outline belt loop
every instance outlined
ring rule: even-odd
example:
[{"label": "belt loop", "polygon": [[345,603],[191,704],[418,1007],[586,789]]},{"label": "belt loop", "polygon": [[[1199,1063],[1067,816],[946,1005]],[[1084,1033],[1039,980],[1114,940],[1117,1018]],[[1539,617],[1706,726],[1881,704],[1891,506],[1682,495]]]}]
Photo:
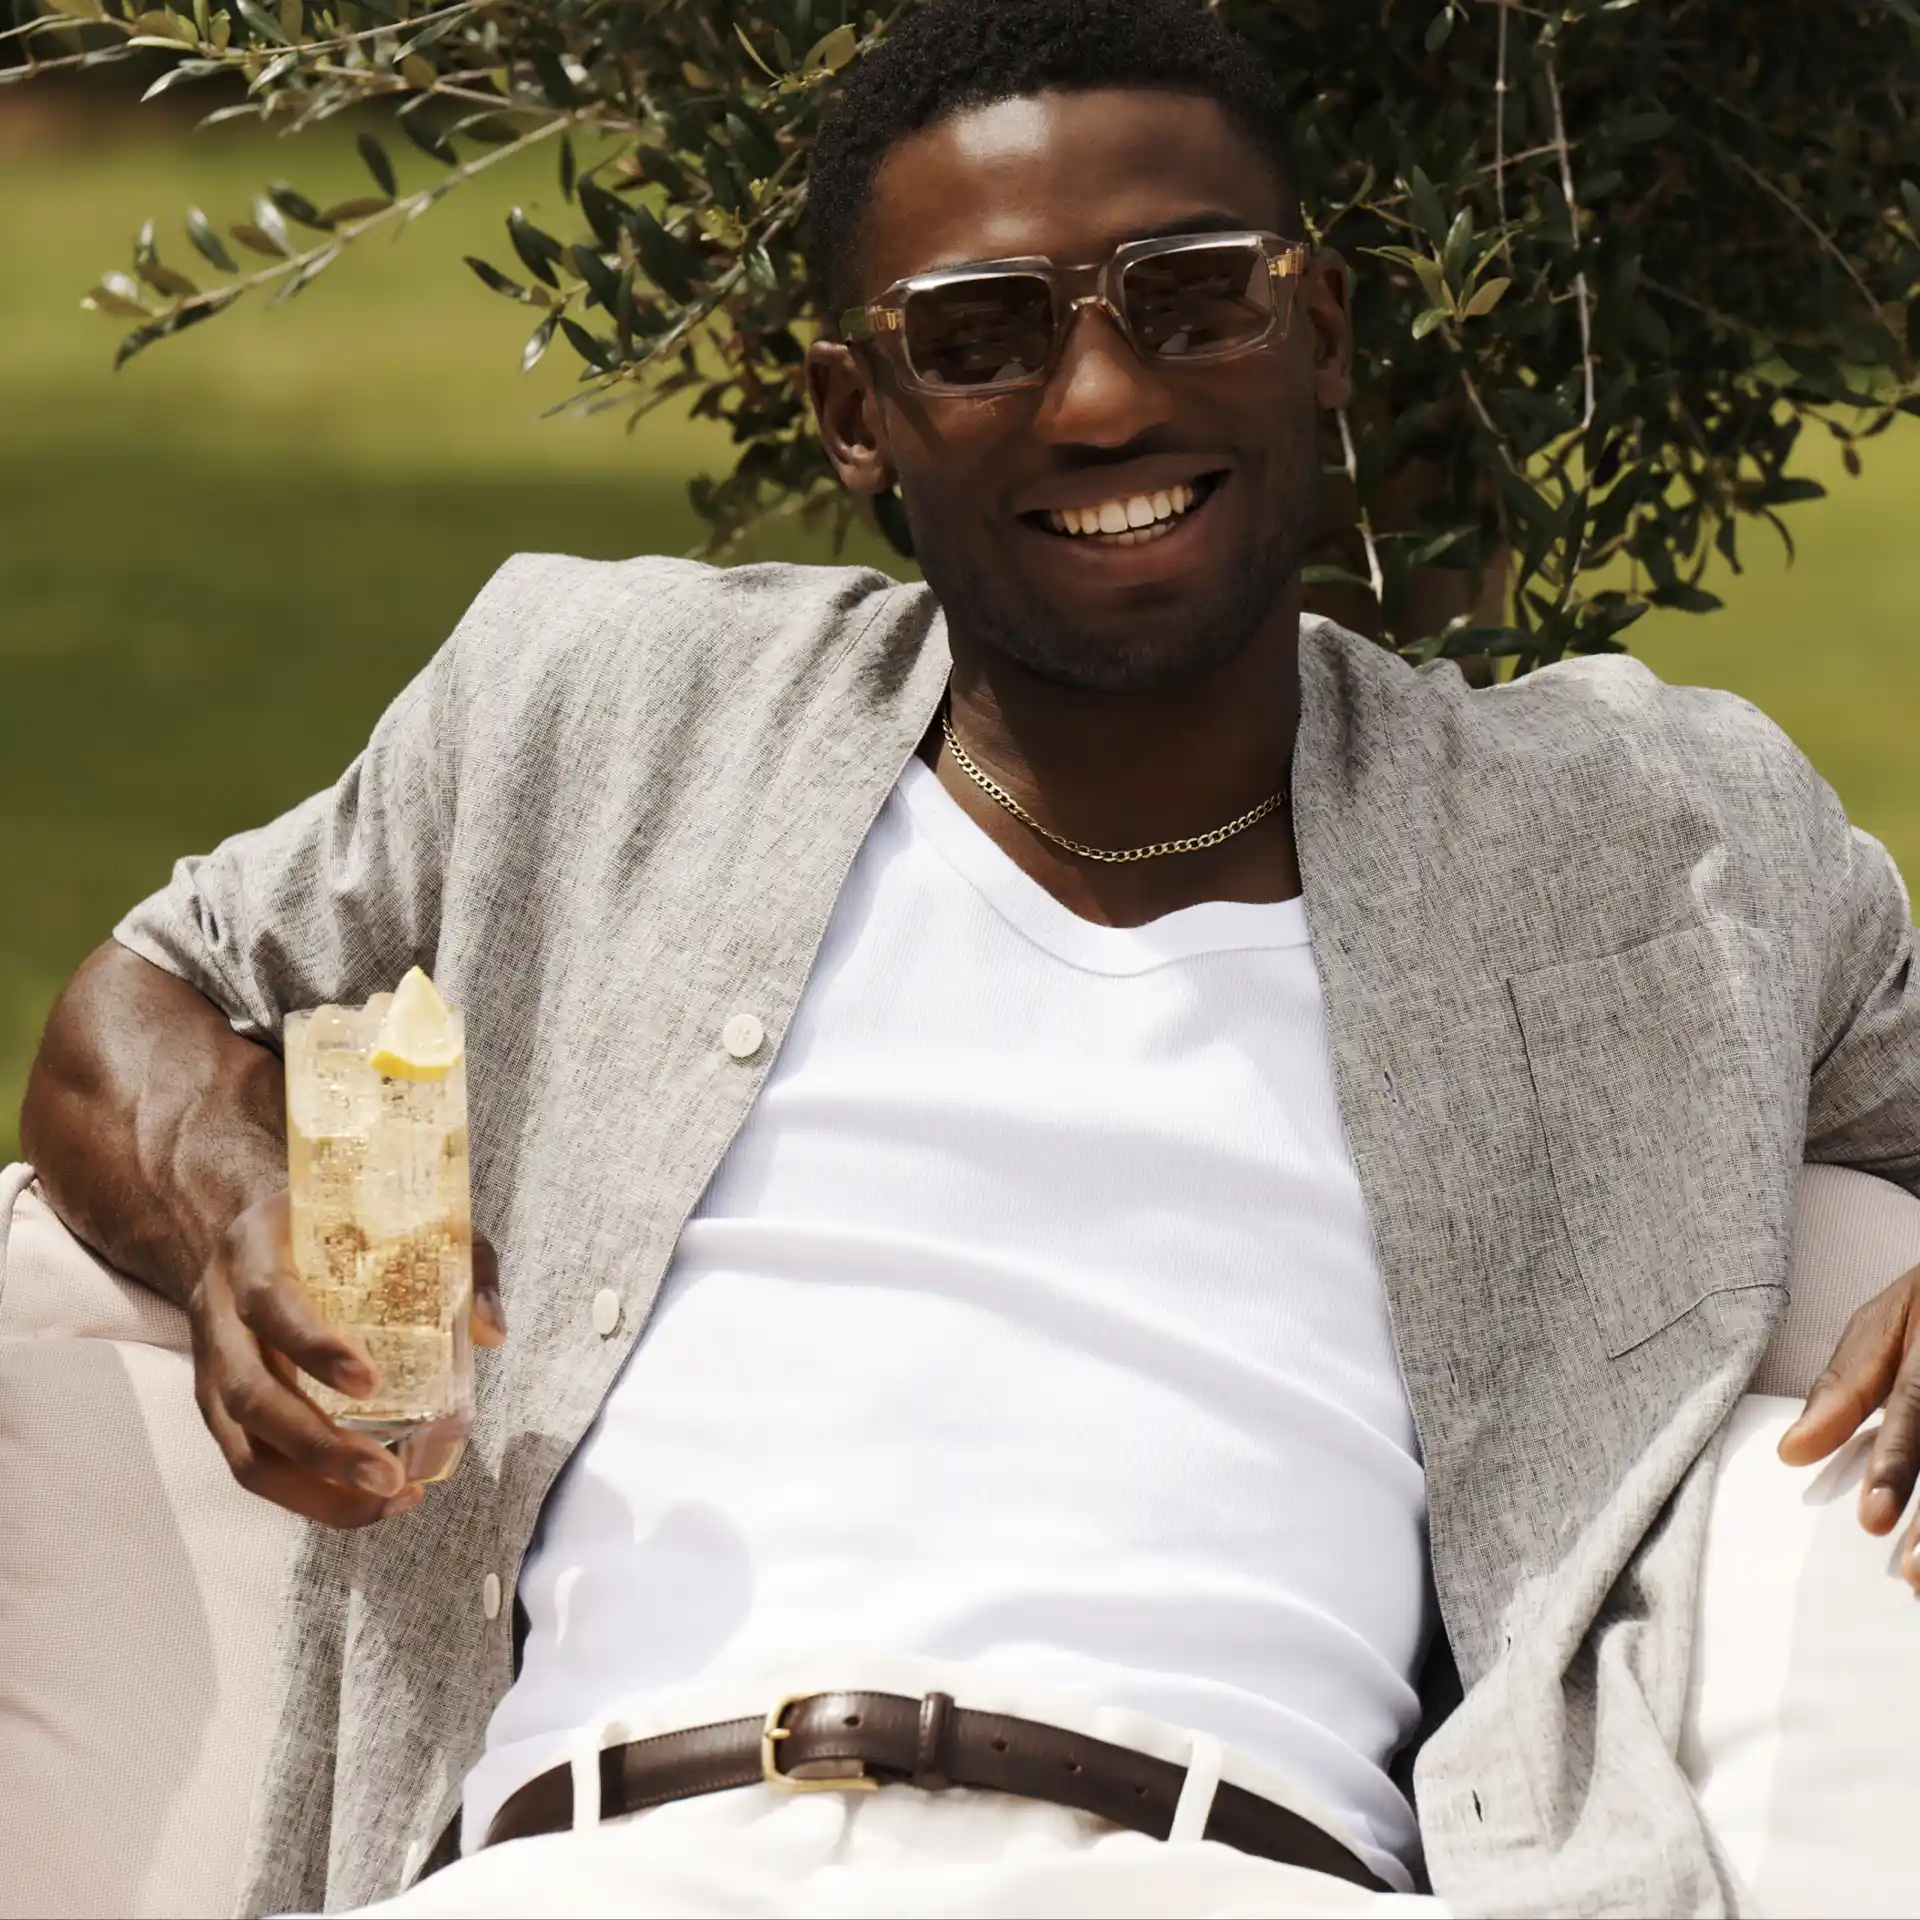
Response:
[{"label": "belt loop", "polygon": [[595,1720],[576,1729],[569,1743],[568,1756],[572,1787],[572,1826],[575,1831],[597,1826],[602,1818],[600,1754],[607,1730],[606,1722]]},{"label": "belt loop", "polygon": [[936,1791],[946,1788],[950,1783],[941,1765],[941,1759],[954,1702],[951,1695],[939,1691],[927,1693],[920,1701],[914,1769],[911,1783],[925,1790]]},{"label": "belt loop", "polygon": [[1220,1781],[1223,1756],[1219,1741],[1210,1734],[1195,1732],[1192,1736],[1187,1770],[1167,1838],[1169,1843],[1203,1840]]}]

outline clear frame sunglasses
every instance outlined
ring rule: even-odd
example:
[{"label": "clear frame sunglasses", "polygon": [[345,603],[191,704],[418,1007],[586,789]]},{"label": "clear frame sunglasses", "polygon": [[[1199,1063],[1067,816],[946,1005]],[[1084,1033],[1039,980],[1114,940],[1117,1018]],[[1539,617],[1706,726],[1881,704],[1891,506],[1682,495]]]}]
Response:
[{"label": "clear frame sunglasses", "polygon": [[1271,232],[1245,231],[1176,236],[1125,243],[1102,263],[1064,267],[1042,256],[985,261],[907,277],[839,318],[842,339],[870,342],[893,356],[908,387],[938,396],[985,397],[1043,385],[1052,376],[1075,318],[1085,306],[1101,307],[1144,362],[1174,366],[1231,359],[1285,337],[1291,322],[1296,287],[1310,260],[1310,248]]}]

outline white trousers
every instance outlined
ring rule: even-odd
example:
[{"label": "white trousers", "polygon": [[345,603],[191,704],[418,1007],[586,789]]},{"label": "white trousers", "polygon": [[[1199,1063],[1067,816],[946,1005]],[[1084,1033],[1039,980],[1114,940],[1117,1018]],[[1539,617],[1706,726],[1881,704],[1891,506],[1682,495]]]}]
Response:
[{"label": "white trousers", "polygon": [[759,1785],[694,1798],[576,1830],[503,1843],[465,1857],[397,1896],[357,1911],[367,1915],[509,1920],[517,1916],[902,1916],[1272,1916],[1419,1916],[1421,1920],[1448,1920],[1449,1908],[1433,1897],[1372,1893],[1332,1876],[1270,1862],[1208,1840],[1158,1841],[1067,1808],[964,1787],[931,1793],[900,1783],[872,1793],[790,1794]]}]

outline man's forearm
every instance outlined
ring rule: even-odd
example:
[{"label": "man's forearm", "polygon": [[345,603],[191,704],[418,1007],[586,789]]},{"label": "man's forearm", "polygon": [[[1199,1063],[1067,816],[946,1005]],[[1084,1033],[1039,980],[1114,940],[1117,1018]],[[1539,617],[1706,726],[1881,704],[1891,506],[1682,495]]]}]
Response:
[{"label": "man's forearm", "polygon": [[252,1202],[285,1184],[284,1072],[276,1054],[235,1034],[224,1015],[192,987],[111,941],[82,964],[55,1005],[32,1070],[21,1117],[22,1145],[55,1209],[73,1232],[112,1263],[181,1305],[229,1223]]}]

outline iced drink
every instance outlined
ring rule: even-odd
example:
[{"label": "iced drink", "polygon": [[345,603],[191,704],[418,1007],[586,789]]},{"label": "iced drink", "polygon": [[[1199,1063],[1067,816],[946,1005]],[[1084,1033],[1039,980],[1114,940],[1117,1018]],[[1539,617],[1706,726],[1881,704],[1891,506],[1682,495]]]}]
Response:
[{"label": "iced drink", "polygon": [[[390,1014],[396,995],[377,995],[362,1008],[327,1006],[287,1016],[284,1030],[293,1257],[298,1277],[321,1314],[361,1343],[380,1377],[371,1397],[351,1398],[302,1373],[298,1385],[336,1424],[392,1443],[413,1479],[442,1479],[458,1459],[471,1423],[472,1367],[468,1320],[472,1290],[466,1089],[460,1020],[418,975],[449,1037],[442,1055],[425,1063],[393,1060]],[[400,994],[416,992],[412,976]]]}]

